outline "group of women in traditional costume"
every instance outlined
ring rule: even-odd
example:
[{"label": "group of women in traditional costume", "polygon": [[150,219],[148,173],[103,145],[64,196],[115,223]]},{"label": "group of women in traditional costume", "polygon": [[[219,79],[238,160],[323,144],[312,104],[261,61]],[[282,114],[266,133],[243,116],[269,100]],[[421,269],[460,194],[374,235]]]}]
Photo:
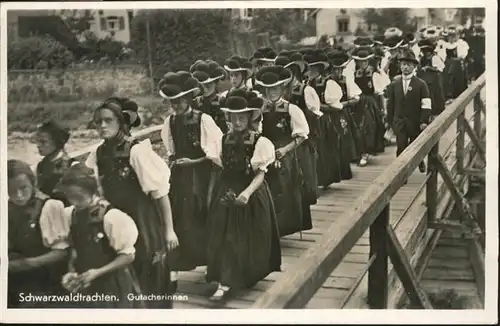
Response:
[{"label": "group of women in traditional costume", "polygon": [[[397,126],[398,154],[419,134],[413,132],[402,140],[406,112],[395,103],[418,87],[415,103],[404,104],[417,111],[414,129],[423,128],[444,110],[446,100],[458,96],[467,86],[464,63],[469,49],[466,42],[456,38],[458,28],[448,27],[446,42],[439,28],[430,26],[413,35],[392,27],[383,35],[356,38],[350,53],[340,47],[277,52],[270,48],[259,48],[251,58],[232,56],[221,65],[214,61],[197,60],[188,71],[169,72],[158,83],[158,93],[173,113],[166,119],[160,134],[167,157],[156,155],[149,140],[137,141],[129,131],[141,123],[137,103],[127,98],[111,97],[94,110],[93,123],[103,141],[81,162],[71,159],[64,149],[70,135],[57,121],[50,121],[38,127],[36,142],[43,159],[34,171],[26,163],[16,160],[8,161],[9,225],[9,307],[62,306],[58,304],[22,300],[22,293],[38,294],[97,293],[114,295],[119,300],[66,303],[72,307],[119,307],[172,308],[172,300],[166,295],[175,293],[180,272],[206,266],[205,281],[218,284],[210,299],[223,300],[229,291],[251,287],[271,273],[281,270],[280,238],[312,229],[311,206],[317,202],[321,188],[353,178],[352,162],[362,168],[370,163],[370,156],[382,153],[391,137],[391,130]],[[477,76],[485,69],[479,46],[475,54]],[[229,79],[229,90],[219,93],[219,81]],[[145,300],[141,295],[155,295],[155,300]]]}]

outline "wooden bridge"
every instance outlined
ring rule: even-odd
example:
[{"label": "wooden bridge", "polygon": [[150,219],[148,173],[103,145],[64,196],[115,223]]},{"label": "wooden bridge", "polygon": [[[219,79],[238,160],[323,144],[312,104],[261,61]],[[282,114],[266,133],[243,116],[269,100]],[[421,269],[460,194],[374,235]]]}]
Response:
[{"label": "wooden bridge", "polygon": [[[173,307],[182,309],[233,308],[326,308],[330,309],[353,308],[397,308],[408,297],[412,306],[432,309],[427,293],[421,286],[434,287],[447,283],[442,281],[452,268],[455,274],[462,268],[469,278],[451,279],[450,287],[475,292],[480,299],[472,307],[482,307],[484,300],[484,231],[476,221],[476,215],[464,198],[472,179],[484,179],[485,170],[485,106],[481,98],[485,84],[484,74],[477,80],[438,117],[401,156],[396,159],[395,146],[387,147],[385,153],[372,157],[369,165],[362,168],[353,165],[354,178],[332,186],[321,194],[317,204],[312,207],[313,229],[305,232],[284,237],[281,241],[283,262],[282,271],[273,273],[249,290],[231,293],[223,304],[208,300],[217,287],[213,284],[206,284],[204,280],[204,267],[188,272],[181,272],[178,292],[189,296],[189,301],[176,301]],[[139,138],[149,138],[161,153],[159,133],[162,126],[155,126],[133,134]],[[428,161],[428,173],[420,173],[416,168],[424,158]],[[90,149],[86,149],[73,155],[82,160]],[[459,220],[449,219],[453,210],[457,212]],[[446,263],[445,257],[462,258]],[[441,257],[432,257],[439,252]]]}]

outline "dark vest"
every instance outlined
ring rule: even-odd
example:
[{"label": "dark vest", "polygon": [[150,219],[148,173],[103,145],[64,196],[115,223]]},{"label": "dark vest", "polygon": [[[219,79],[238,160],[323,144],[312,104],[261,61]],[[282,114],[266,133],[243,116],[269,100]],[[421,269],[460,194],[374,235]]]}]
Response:
[{"label": "dark vest", "polygon": [[355,75],[355,81],[358,86],[361,90],[363,95],[373,95],[375,92],[373,82],[373,75],[374,71],[373,67],[369,66],[364,70],[360,69],[356,70]]},{"label": "dark vest", "polygon": [[170,127],[175,149],[175,154],[176,158],[180,158],[185,157],[193,159],[204,157],[205,155],[201,147],[201,120],[202,112],[193,109],[189,114],[179,115],[172,115],[170,119]]}]

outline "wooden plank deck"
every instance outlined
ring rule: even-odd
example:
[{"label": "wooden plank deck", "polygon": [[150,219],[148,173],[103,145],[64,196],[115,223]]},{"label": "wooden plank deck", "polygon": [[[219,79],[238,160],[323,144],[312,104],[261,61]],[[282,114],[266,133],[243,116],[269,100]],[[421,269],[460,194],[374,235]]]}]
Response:
[{"label": "wooden plank deck", "polygon": [[[313,230],[304,231],[302,240],[298,233],[281,238],[282,252],[282,272],[274,272],[251,289],[232,293],[228,297],[224,304],[211,302],[207,299],[216,289],[216,284],[206,284],[204,280],[205,267],[200,267],[193,271],[179,273],[179,281],[178,294],[188,295],[189,301],[176,301],[173,307],[177,309],[241,309],[250,308],[254,301],[264,292],[289,268],[297,262],[299,258],[345,210],[350,209],[356,200],[363,192],[376,178],[395,158],[395,146],[386,147],[385,152],[376,156],[372,156],[368,166],[361,168],[352,164],[354,178],[334,185],[323,191],[316,205],[312,206]],[[332,273],[305,308],[312,309],[325,308],[330,309],[341,308],[343,302],[356,281],[367,267],[369,249],[368,230],[341,263]],[[391,201],[391,225],[398,223],[402,215],[417,193],[426,176],[417,169],[410,177],[407,184],[400,189]],[[443,153],[456,135],[456,127],[452,126],[443,137],[440,144],[440,153]],[[396,229],[396,234],[401,238],[409,238],[415,230],[416,220],[413,226],[407,223]],[[417,199],[413,205],[418,210],[425,206],[423,199]],[[363,307],[364,298],[357,297],[355,307],[359,308]],[[472,103],[466,110],[466,118],[470,117],[472,113]],[[454,147],[452,147],[451,159],[454,159]],[[414,208],[406,214],[414,215]],[[363,281],[360,287],[365,286]]]}]

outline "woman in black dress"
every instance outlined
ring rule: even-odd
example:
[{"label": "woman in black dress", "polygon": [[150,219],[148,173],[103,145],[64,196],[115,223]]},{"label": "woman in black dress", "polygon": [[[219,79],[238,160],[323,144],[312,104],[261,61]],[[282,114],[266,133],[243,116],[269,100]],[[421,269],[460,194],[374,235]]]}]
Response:
[{"label": "woman in black dress", "polygon": [[[164,294],[174,291],[170,286],[168,252],[177,247],[178,241],[172,220],[172,212],[169,199],[170,187],[170,170],[162,158],[157,155],[152,148],[149,139],[139,142],[131,137],[130,129],[139,126],[141,121],[137,113],[138,107],[136,103],[126,98],[114,98],[103,103],[95,110],[93,120],[101,137],[104,141],[96,150],[91,152],[85,164],[94,170],[105,198],[114,207],[130,216],[137,226],[139,234],[136,246],[136,253],[133,265],[142,291],[145,295],[154,294]],[[169,300],[148,301],[148,308],[171,308],[173,303]]]},{"label": "woman in black dress", "polygon": [[251,129],[252,114],[261,110],[264,101],[254,93],[243,90],[235,90],[228,94],[223,109],[227,113],[232,126],[230,132],[223,136],[220,160],[223,169],[220,178],[216,181],[208,219],[208,254],[207,281],[216,281],[219,285],[217,291],[212,295],[212,300],[220,300],[229,289],[249,288],[272,272],[280,271],[281,255],[276,218],[272,198],[264,176],[275,159],[275,148],[270,140]]}]

